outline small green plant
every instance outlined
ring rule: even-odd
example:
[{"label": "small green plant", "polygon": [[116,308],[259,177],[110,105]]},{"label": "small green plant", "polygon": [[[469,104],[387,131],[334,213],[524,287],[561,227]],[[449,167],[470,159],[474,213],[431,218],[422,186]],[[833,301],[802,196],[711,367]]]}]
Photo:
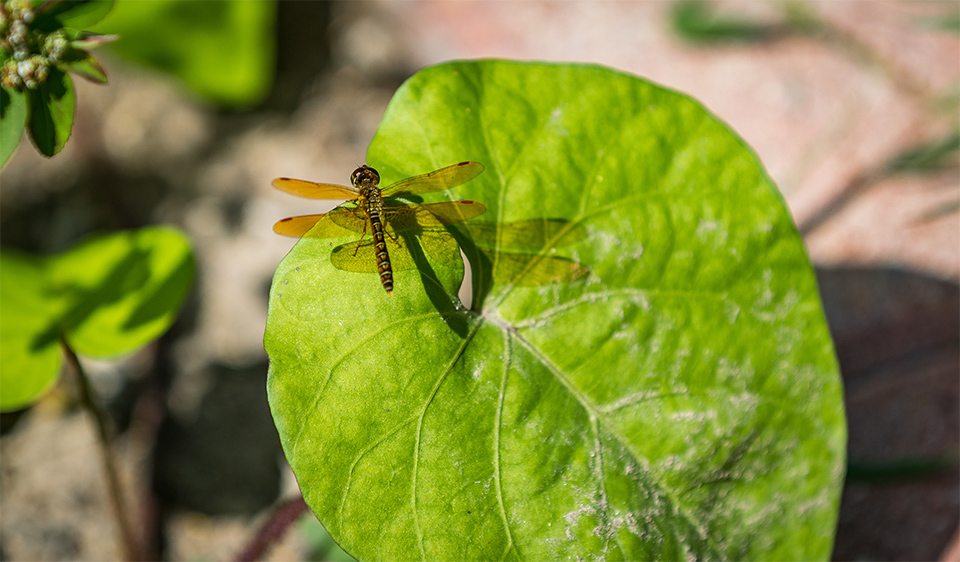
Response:
[{"label": "small green plant", "polygon": [[[263,98],[271,84],[273,60],[272,22],[275,3],[270,0],[207,2],[168,0],[118,3],[116,12],[113,0],[0,0],[0,167],[8,161],[27,128],[38,151],[52,157],[64,147],[70,135],[75,113],[75,91],[69,71],[98,83],[107,83],[106,72],[87,50],[119,38],[84,30],[110,14],[109,22],[100,26],[130,34],[129,40],[113,44],[119,53],[138,63],[162,69],[208,99],[226,106],[250,106]],[[173,228],[146,228],[94,237],[63,254],[41,257],[4,249],[0,255],[0,412],[29,408],[56,382],[65,361],[77,378],[79,400],[96,422],[104,469],[126,559],[141,560],[145,554],[131,518],[125,512],[122,488],[111,449],[111,424],[93,396],[80,357],[108,359],[126,356],[157,338],[170,327],[193,280],[194,264],[188,240]]]},{"label": "small green plant", "polygon": [[24,408],[38,399],[55,381],[60,371],[62,346],[83,357],[113,358],[129,354],[158,337],[169,328],[192,282],[194,267],[189,243],[179,231],[163,227],[152,227],[95,237],[62,254],[41,257],[10,251],[0,253],[0,380],[0,412]]},{"label": "small green plant", "polygon": [[[107,73],[88,50],[120,39],[110,48],[136,64],[152,67],[174,76],[194,92],[224,107],[249,107],[263,100],[272,84],[274,48],[272,28],[276,8],[273,0],[226,0],[215,2],[198,2],[191,0],[161,0],[115,3],[111,0],[3,0],[0,4],[0,68],[3,74],[0,95],[0,167],[11,157],[26,128],[38,151],[48,157],[61,151],[71,133],[76,104],[74,87],[68,71],[100,84],[107,82]],[[95,27],[115,33],[108,35],[82,30]]]},{"label": "small green plant", "polygon": [[0,165],[4,164],[18,145],[24,128],[28,128],[32,140],[38,151],[46,156],[53,156],[62,149],[71,133],[75,109],[75,95],[72,81],[67,72],[73,72],[96,83],[107,83],[107,77],[103,67],[87,52],[91,48],[115,40],[117,36],[101,35],[80,29],[95,23],[109,11],[113,4],[112,0],[90,0],[71,2],[46,2],[41,4],[30,0],[4,0],[0,6],[0,83]]},{"label": "small green plant", "polygon": [[[377,275],[342,271],[331,264],[331,249],[356,237],[348,231],[340,242],[304,236],[280,264],[272,285],[265,340],[270,361],[267,392],[281,441],[307,503],[340,546],[361,560],[590,559],[826,560],[831,552],[845,462],[845,425],[839,372],[809,259],[782,199],[753,152],[728,127],[692,99],[633,76],[596,66],[477,61],[445,64],[420,71],[397,91],[370,146],[367,160],[387,183],[464,160],[481,162],[486,172],[445,194],[426,194],[427,202],[462,198],[482,202],[488,210],[455,232],[472,267],[473,297],[469,309],[457,297],[465,270],[425,255],[425,267],[397,272],[393,298],[381,291]],[[558,278],[538,271],[542,263],[558,264]]]},{"label": "small green plant", "polygon": [[10,251],[0,252],[0,367],[0,412],[28,408],[56,382],[64,357],[77,378],[80,403],[91,415],[96,425],[112,505],[127,560],[141,560],[141,545],[126,510],[120,481],[111,448],[112,427],[104,411],[98,406],[78,355],[99,358],[115,358],[129,354],[158,337],[170,327],[193,280],[194,262],[188,241],[179,231],[170,228],[156,227],[93,237],[67,252],[57,255],[41,257]]}]

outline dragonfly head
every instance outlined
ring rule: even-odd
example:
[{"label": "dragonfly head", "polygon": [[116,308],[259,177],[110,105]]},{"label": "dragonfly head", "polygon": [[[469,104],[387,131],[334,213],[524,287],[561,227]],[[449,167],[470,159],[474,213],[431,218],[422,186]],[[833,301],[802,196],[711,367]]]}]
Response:
[{"label": "dragonfly head", "polygon": [[374,168],[364,165],[354,171],[351,176],[351,183],[355,188],[360,189],[372,187],[376,187],[380,181],[380,177],[377,171]]}]

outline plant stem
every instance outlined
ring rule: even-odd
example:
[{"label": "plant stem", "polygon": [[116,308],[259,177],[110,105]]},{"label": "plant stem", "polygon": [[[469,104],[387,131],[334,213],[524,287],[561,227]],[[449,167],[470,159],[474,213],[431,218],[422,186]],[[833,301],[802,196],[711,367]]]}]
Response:
[{"label": "plant stem", "polygon": [[294,523],[309,509],[301,495],[287,500],[281,503],[264,523],[256,535],[237,557],[235,562],[250,562],[261,559],[271,547],[281,539],[290,527]]},{"label": "plant stem", "polygon": [[102,462],[107,479],[108,489],[115,519],[119,528],[126,556],[126,560],[133,561],[139,560],[137,542],[130,524],[123,495],[119,474],[112,449],[112,435],[111,426],[106,413],[98,407],[93,398],[89,380],[77,356],[65,339],[61,337],[61,344],[67,359],[77,376],[80,402],[93,418],[97,427]]}]

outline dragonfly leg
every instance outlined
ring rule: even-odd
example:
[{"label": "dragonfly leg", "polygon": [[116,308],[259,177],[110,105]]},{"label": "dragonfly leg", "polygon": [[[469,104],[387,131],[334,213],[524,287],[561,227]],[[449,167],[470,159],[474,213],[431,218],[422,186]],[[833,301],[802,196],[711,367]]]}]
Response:
[{"label": "dragonfly leg", "polygon": [[388,229],[385,228],[384,231],[391,240],[396,244],[398,248],[402,248],[402,246],[397,238],[390,233]]},{"label": "dragonfly leg", "polygon": [[365,221],[364,224],[364,228],[360,239],[357,244],[353,253],[354,258],[355,257],[361,245],[366,234],[367,226],[367,222],[369,221]]}]

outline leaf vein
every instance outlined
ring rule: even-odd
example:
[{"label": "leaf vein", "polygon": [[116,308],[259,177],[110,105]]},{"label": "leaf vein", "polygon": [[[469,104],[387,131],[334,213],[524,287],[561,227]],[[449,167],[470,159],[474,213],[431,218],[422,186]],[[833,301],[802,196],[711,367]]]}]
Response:
[{"label": "leaf vein", "polygon": [[422,561],[427,559],[423,543],[423,530],[420,525],[417,507],[417,483],[422,435],[424,418],[440,387],[463,354],[482,324],[478,322],[467,335],[435,383],[420,412],[418,418],[416,437],[414,450],[411,491],[411,506],[418,546]]},{"label": "leaf vein", "polygon": [[545,309],[536,316],[527,320],[513,324],[514,328],[525,328],[538,326],[544,321],[582,304],[602,302],[615,297],[622,296],[632,303],[644,306],[649,305],[647,297],[666,297],[671,298],[678,297],[714,298],[723,302],[730,301],[728,292],[690,291],[676,290],[664,291],[653,289],[620,288],[606,291],[599,291],[586,293],[576,298],[550,308]]},{"label": "leaf vein", "polygon": [[[504,401],[506,393],[506,387],[512,355],[512,349],[510,332],[504,330],[504,356],[503,361],[504,367],[500,387],[494,427],[494,474],[498,505],[507,536],[507,545],[500,559],[505,560],[508,553],[512,550],[517,551],[513,540],[507,515],[505,509],[501,482],[502,478],[502,471],[500,455],[500,433]],[[516,556],[520,558],[518,551]]]},{"label": "leaf vein", "polygon": [[417,419],[411,415],[407,420],[399,424],[384,434],[359,452],[351,464],[347,476],[342,498],[337,511],[337,526],[342,529],[343,520],[342,516],[344,507],[350,490],[352,477],[359,462],[368,454],[378,447],[385,441],[403,428]]},{"label": "leaf vein", "polygon": [[[308,411],[316,411],[317,406],[323,397],[328,384],[338,366],[342,364],[345,358],[362,349],[367,350],[376,348],[364,344],[396,326],[430,319],[436,316],[444,317],[455,312],[447,313],[430,313],[417,316],[406,317],[380,326],[366,337],[357,341],[355,345],[344,352],[340,358],[330,366],[320,390],[315,393]],[[308,424],[309,416],[302,416],[300,425],[291,441],[295,449],[300,445],[302,435]]]},{"label": "leaf vein", "polygon": [[[560,383],[578,400],[590,416],[596,417],[617,441],[631,456],[638,465],[646,467],[650,465],[645,459],[641,459],[629,445],[629,440],[618,433],[615,429],[614,425],[607,420],[600,408],[578,389],[558,367],[521,336],[515,333],[518,342],[555,376]],[[721,550],[717,546],[706,530],[699,525],[694,517],[688,513],[668,490],[658,487],[658,492],[670,500],[675,510],[699,536],[703,538],[710,547],[715,557],[719,558]]]}]

